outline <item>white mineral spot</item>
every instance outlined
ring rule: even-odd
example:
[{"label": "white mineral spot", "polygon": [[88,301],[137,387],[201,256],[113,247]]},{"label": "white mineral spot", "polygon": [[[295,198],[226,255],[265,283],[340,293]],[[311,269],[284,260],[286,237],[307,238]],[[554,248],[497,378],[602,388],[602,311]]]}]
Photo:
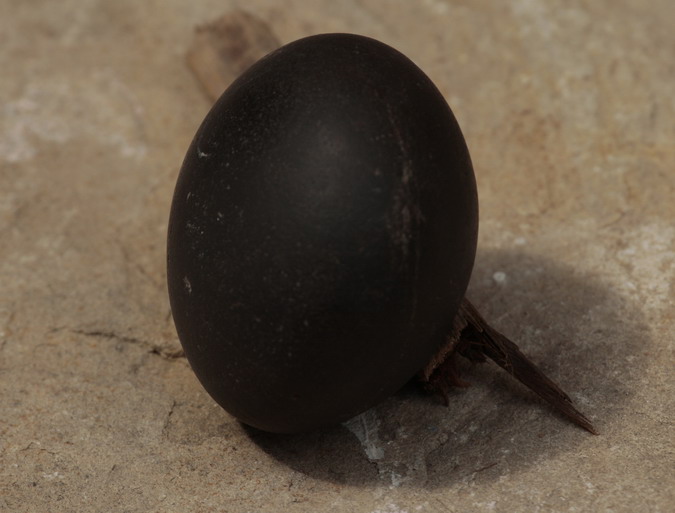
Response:
[{"label": "white mineral spot", "polygon": [[391,477],[391,488],[396,488],[400,487],[402,483],[406,480],[402,475],[394,472],[391,472],[390,479]]},{"label": "white mineral spot", "polygon": [[367,411],[342,424],[358,438],[362,445],[365,453],[369,460],[381,460],[384,456],[384,450],[381,446],[381,442],[378,436],[379,422],[373,411]]},{"label": "white mineral spot", "polygon": [[183,281],[186,291],[187,289],[188,294],[191,294],[192,290],[192,287],[190,282],[186,275],[183,279]]},{"label": "white mineral spot", "polygon": [[497,271],[492,276],[494,281],[499,284],[504,284],[507,278],[506,273],[505,273],[501,271]]}]

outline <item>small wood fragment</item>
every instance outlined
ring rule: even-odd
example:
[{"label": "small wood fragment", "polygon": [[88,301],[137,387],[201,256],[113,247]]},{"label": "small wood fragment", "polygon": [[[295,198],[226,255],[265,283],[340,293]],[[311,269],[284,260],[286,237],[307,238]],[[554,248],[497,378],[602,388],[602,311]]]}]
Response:
[{"label": "small wood fragment", "polygon": [[429,365],[420,375],[420,379],[433,391],[440,393],[447,404],[447,392],[450,386],[467,386],[461,378],[455,366],[456,357],[460,355],[474,362],[484,363],[488,357],[511,375],[533,391],[571,421],[593,434],[598,434],[591,422],[574,406],[570,397],[521,352],[517,345],[489,325],[469,301],[464,298],[446,343]]},{"label": "small wood fragment", "polygon": [[259,18],[243,10],[235,10],[213,21],[196,28],[194,40],[187,53],[188,64],[210,99],[215,102],[229,85],[234,80],[258,60],[281,45],[268,24]]}]

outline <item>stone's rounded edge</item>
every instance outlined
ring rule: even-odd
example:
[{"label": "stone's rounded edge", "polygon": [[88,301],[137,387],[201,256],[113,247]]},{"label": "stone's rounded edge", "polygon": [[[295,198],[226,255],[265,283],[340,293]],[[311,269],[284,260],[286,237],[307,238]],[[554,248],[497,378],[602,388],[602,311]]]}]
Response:
[{"label": "stone's rounded edge", "polygon": [[384,43],[352,34],[324,34],[290,43],[260,60],[234,82],[208,113],[188,150],[174,193],[167,246],[169,292],[177,330],[189,361],[205,388],[224,408],[247,424],[267,431],[292,432],[308,430],[346,420],[392,394],[424,366],[442,342],[467,287],[475,255],[478,222],[476,186],[468,150],[456,120],[436,87],[412,61]]}]

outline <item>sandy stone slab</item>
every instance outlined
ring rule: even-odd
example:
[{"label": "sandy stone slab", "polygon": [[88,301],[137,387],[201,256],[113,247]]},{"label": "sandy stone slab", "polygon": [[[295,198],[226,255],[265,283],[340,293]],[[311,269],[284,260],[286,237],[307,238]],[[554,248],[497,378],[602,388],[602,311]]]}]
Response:
[{"label": "sandy stone slab", "polygon": [[[141,2],[92,0],[32,1],[7,0],[0,3],[0,419],[0,511],[249,512],[624,511],[669,511],[675,502],[675,457],[673,448],[675,301],[675,105],[672,95],[675,5],[670,2],[555,2],[359,1]],[[165,237],[171,194],[184,152],[211,104],[185,61],[195,28],[231,9],[244,7],[268,24],[282,43],[317,32],[353,31],[383,40],[407,54],[431,76],[452,106],[469,143],[478,181],[481,209],[479,251],[469,296],[488,319],[512,338],[566,390],[601,432],[596,438],[554,416],[540,401],[491,367],[466,365],[462,372],[474,386],[453,392],[449,409],[409,388],[340,427],[303,436],[275,437],[246,429],[218,407],[201,388],[182,355],[171,319],[165,284]]]}]

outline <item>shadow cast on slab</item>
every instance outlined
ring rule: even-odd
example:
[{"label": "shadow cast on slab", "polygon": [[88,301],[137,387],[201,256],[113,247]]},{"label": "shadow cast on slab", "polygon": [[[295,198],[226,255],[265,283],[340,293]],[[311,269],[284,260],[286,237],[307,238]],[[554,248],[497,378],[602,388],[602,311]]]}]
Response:
[{"label": "shadow cast on slab", "polygon": [[[493,364],[476,365],[465,362],[460,365],[463,378],[473,384],[470,388],[451,390],[449,408],[444,407],[439,399],[424,394],[411,382],[398,393],[358,417],[331,429],[300,435],[274,435],[247,428],[246,432],[265,452],[295,470],[319,479],[355,486],[387,485],[394,486],[444,487],[451,483],[477,479],[495,479],[504,474],[521,471],[542,458],[550,458],[558,452],[574,451],[590,435],[557,414],[544,402]],[[618,421],[623,404],[629,400],[644,363],[641,350],[648,342],[649,330],[638,308],[592,277],[534,255],[517,251],[484,251],[478,258],[467,295],[490,323],[518,344],[524,352],[570,395],[581,411],[587,414],[601,434],[605,428]]]}]

